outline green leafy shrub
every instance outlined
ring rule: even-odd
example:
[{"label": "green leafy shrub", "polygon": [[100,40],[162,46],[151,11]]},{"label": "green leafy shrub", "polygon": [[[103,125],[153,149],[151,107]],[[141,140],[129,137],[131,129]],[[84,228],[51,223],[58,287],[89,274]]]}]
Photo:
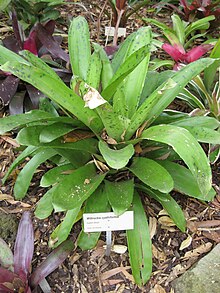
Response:
[{"label": "green leafy shrub", "polygon": [[[66,115],[61,116],[45,101],[41,109],[24,114],[4,118],[0,120],[1,134],[15,128],[20,129],[16,138],[25,149],[12,164],[3,181],[5,182],[12,170],[26,158],[32,157],[18,175],[14,188],[14,194],[17,199],[22,199],[26,194],[33,175],[37,167],[48,159],[57,165],[47,172],[41,179],[41,186],[50,188],[39,201],[35,213],[38,218],[47,218],[53,212],[63,211],[65,215],[64,219],[51,235],[50,246],[57,246],[67,238],[75,222],[81,218],[83,212],[103,212],[112,210],[119,216],[127,210],[134,210],[135,229],[126,232],[132,270],[136,283],[143,286],[150,277],[152,264],[151,243],[146,215],[141,201],[140,192],[158,201],[168,213],[180,230],[185,231],[186,223],[182,210],[169,193],[174,189],[184,194],[203,200],[212,200],[215,194],[211,184],[211,171],[207,157],[198,141],[213,143],[220,142],[220,134],[213,129],[219,128],[219,122],[210,117],[202,117],[195,119],[183,113],[162,113],[165,109],[183,89],[189,81],[214,62],[212,58],[202,59],[188,65],[177,72],[159,73],[148,71],[152,38],[150,27],[143,27],[128,37],[110,62],[101,46],[94,44],[92,53],[88,26],[84,18],[78,17],[72,21],[69,31],[69,52],[73,76],[69,87],[65,85],[55,72],[40,59],[27,51],[21,52],[21,57],[0,46],[0,58],[1,70],[10,72],[41,90],[49,98],[63,109]],[[96,245],[100,233],[85,234],[82,229],[78,239],[78,245],[83,249],[90,249]]]}]

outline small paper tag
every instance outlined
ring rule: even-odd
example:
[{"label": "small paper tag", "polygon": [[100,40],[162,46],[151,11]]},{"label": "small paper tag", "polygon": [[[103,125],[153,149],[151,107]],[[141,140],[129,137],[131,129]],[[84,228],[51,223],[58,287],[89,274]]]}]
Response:
[{"label": "small paper tag", "polygon": [[84,228],[84,232],[88,233],[89,232],[94,232],[111,231],[126,230],[130,230],[134,229],[134,220],[133,211],[128,211],[123,214],[119,216],[115,215],[113,212],[103,213],[87,213],[83,214]]},{"label": "small paper tag", "polygon": [[[105,27],[105,36],[114,36],[115,31],[115,27]],[[118,37],[126,37],[126,28],[118,28]]]}]

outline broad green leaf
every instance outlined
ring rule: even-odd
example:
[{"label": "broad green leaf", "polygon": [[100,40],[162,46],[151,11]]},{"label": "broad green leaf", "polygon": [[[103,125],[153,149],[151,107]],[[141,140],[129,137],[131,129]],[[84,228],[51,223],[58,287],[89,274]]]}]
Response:
[{"label": "broad green leaf", "polygon": [[151,187],[164,193],[168,193],[169,192],[173,189],[174,185],[173,180],[169,173],[167,172],[165,168],[161,167],[156,161],[146,158],[138,157],[140,158],[134,158],[132,164],[129,168],[129,170],[143,182]]},{"label": "broad green leaf", "polygon": [[211,64],[213,63],[213,59],[205,58],[206,59],[201,59],[190,64],[186,66],[176,73],[170,78],[155,90],[143,103],[138,109],[131,119],[131,123],[127,130],[125,137],[125,140],[129,140],[131,137],[142,124],[146,122],[146,127],[148,127],[162,112],[175,98],[182,90],[190,80]]},{"label": "broad green leaf", "polygon": [[[150,51],[145,56],[145,57],[129,75],[125,79],[122,84],[125,96],[126,104],[128,111],[128,117],[132,117],[139,103],[142,90],[143,90],[145,80],[148,69],[149,62],[150,56]],[[136,37],[133,39],[128,51],[128,57],[139,49],[143,46],[150,46],[152,40],[151,29],[148,27],[143,27],[137,31]]]},{"label": "broad green leaf", "polygon": [[133,199],[134,189],[134,181],[132,180],[120,181],[116,182],[112,182],[105,180],[105,193],[107,196],[110,204],[114,213],[119,216],[120,215],[130,208]]},{"label": "broad green leaf", "polygon": [[90,41],[90,37],[89,30],[87,22],[83,17],[79,16],[75,18],[71,21],[71,22],[68,34],[68,42],[70,58],[70,61],[73,73],[81,78],[85,81],[87,81],[87,74],[89,66],[91,55]]},{"label": "broad green leaf", "polygon": [[9,4],[11,1],[12,0],[0,0],[0,11],[4,10]]},{"label": "broad green leaf", "polygon": [[214,79],[215,79],[216,74],[217,70],[220,65],[220,59],[219,61],[220,55],[220,37],[218,41],[212,51],[210,55],[211,58],[217,59],[215,62],[206,69],[205,68],[204,75],[204,83],[208,91],[210,91],[212,87]]},{"label": "broad green leaf", "polygon": [[207,143],[216,144],[220,144],[220,133],[217,131],[204,127],[189,127],[191,126],[186,127],[182,126],[186,129],[200,142]]},{"label": "broad green leaf", "polygon": [[20,114],[16,115],[8,116],[4,118],[0,119],[0,134],[4,134],[4,133],[16,128],[21,127],[27,124],[35,122],[48,121],[46,120],[52,121],[55,119],[54,115],[51,114],[47,112],[38,110],[32,110],[34,111],[27,112],[24,114]]},{"label": "broad green leaf", "polygon": [[133,205],[132,209],[134,212],[134,229],[126,231],[128,246],[131,267],[132,269],[132,274],[136,282],[139,286],[143,286],[149,279],[151,274],[152,268],[152,250],[151,252],[152,247],[149,230],[146,215],[139,196],[137,192],[134,193]]},{"label": "broad green leaf", "polygon": [[147,139],[164,143],[170,145],[174,150],[183,160],[190,170],[196,179],[201,192],[204,196],[210,191],[211,187],[211,180],[212,178],[211,171],[208,160],[202,148],[195,139],[190,132],[185,129],[172,125],[158,125],[150,128],[142,132],[142,139]]},{"label": "broad green leaf", "polygon": [[40,219],[44,219],[50,216],[54,208],[52,204],[52,199],[53,193],[57,186],[54,186],[46,192],[41,198],[37,204],[37,206],[35,212],[35,216]]},{"label": "broad green leaf", "polygon": [[77,207],[79,203],[83,203],[96,189],[100,185],[104,178],[106,174],[97,174],[94,164],[89,164],[76,170],[71,174],[66,176],[58,185],[54,192],[53,199],[53,204],[60,208],[69,210]]},{"label": "broad green leaf", "polygon": [[142,47],[129,56],[120,67],[113,76],[111,80],[109,81],[109,85],[103,90],[101,94],[103,98],[109,101],[117,90],[117,88],[125,78],[130,73],[135,69],[146,56],[149,52],[149,47],[148,45]]},{"label": "broad green leaf", "polygon": [[137,34],[137,32],[135,32],[131,34],[125,39],[125,41],[121,43],[118,50],[114,55],[112,61],[111,65],[112,63],[113,72],[115,73],[124,62],[128,56],[127,57],[129,49],[129,48]]},{"label": "broad green leaf", "polygon": [[41,179],[40,184],[41,187],[48,187],[62,180],[61,178],[62,178],[68,174],[70,174],[66,171],[73,171],[73,169],[74,169],[72,164],[66,164],[64,165],[58,166],[51,169],[45,173]]},{"label": "broad green leaf", "polygon": [[88,70],[87,75],[87,81],[88,85],[98,90],[100,85],[100,81],[102,68],[102,63],[98,52],[95,51],[91,56]]},{"label": "broad green leaf", "polygon": [[134,149],[133,145],[130,144],[123,148],[119,150],[115,150],[108,147],[108,146],[105,142],[101,141],[99,141],[99,149],[103,157],[109,166],[114,169],[120,169],[125,167],[128,163],[131,157],[132,157],[134,153]]},{"label": "broad green leaf", "polygon": [[0,263],[1,267],[5,268],[6,269],[13,270],[14,260],[13,254],[11,250],[5,241],[1,238],[0,239]]},{"label": "broad green leaf", "polygon": [[2,66],[1,65],[1,70],[5,71],[9,71],[20,78],[36,87],[52,100],[62,107],[67,110],[74,115],[81,121],[95,132],[99,132],[102,130],[103,126],[100,119],[96,113],[92,110],[84,107],[85,103],[83,100],[61,81],[55,79],[47,73],[41,69],[30,65],[23,64],[18,62],[8,62]]},{"label": "broad green leaf", "polygon": [[174,183],[174,189],[183,194],[185,194],[201,200],[205,200],[209,201],[213,200],[214,197],[216,193],[213,188],[209,191],[209,193],[205,196],[202,195],[200,190],[198,184],[192,174],[187,168],[176,163],[171,162],[166,160],[162,160],[157,162],[160,164],[169,172],[173,179]]},{"label": "broad green leaf", "polygon": [[115,93],[113,97],[113,107],[114,111],[123,124],[125,130],[128,126],[130,121],[130,119],[126,117],[128,117],[128,108],[126,104],[126,100],[124,91],[124,87],[122,85],[120,88],[119,86]]},{"label": "broad green leaf", "polygon": [[[103,190],[103,185],[100,185],[91,196],[87,200],[85,205],[85,209],[84,213],[97,213],[106,212],[110,211],[110,207],[108,204],[108,200],[107,195],[104,189]],[[99,238],[101,233],[99,232],[86,233],[82,230],[77,241],[77,245],[83,250],[88,250],[94,248]]]},{"label": "broad green leaf", "polygon": [[30,63],[23,58],[17,54],[10,50],[5,47],[4,48],[1,44],[0,46],[0,65],[2,65],[7,62],[10,61],[15,61],[27,64],[28,64]]},{"label": "broad green leaf", "polygon": [[173,24],[173,28],[181,44],[184,45],[185,41],[185,28],[182,21],[178,15],[175,14],[171,16],[171,17]]},{"label": "broad green leaf", "polygon": [[216,119],[212,117],[206,116],[201,116],[189,117],[188,115],[188,117],[170,123],[173,125],[175,125],[181,127],[197,127],[213,129],[213,130],[219,127],[220,126],[220,122]]},{"label": "broad green leaf", "polygon": [[211,16],[203,17],[203,18],[191,23],[190,26],[189,24],[185,30],[186,38],[193,32],[197,30],[206,29],[208,29],[210,25],[209,22],[210,21],[214,20],[215,18],[215,16],[213,15],[209,15]]},{"label": "broad green leaf", "polygon": [[42,144],[41,145],[46,147],[51,148],[63,150],[75,150],[79,151],[86,152],[93,154],[97,152],[97,140],[93,138],[84,138],[86,139],[79,140],[75,142],[68,142],[64,143],[55,141],[50,143]]},{"label": "broad green leaf", "polygon": [[59,77],[53,69],[49,66],[40,58],[39,58],[30,52],[31,51],[23,50],[25,51],[20,51],[19,54],[20,55],[22,56],[32,64],[32,65],[41,69],[50,75],[55,79],[58,79],[56,80],[61,81],[60,77]]},{"label": "broad green leaf", "polygon": [[[87,152],[81,151],[83,150],[78,150],[55,148],[55,149],[60,156],[61,156],[63,160],[64,158],[67,159],[66,163],[71,163],[75,169],[76,169],[84,165],[90,160],[91,160],[91,154]],[[62,163],[63,165],[63,162]]]},{"label": "broad green leaf", "polygon": [[51,142],[60,137],[74,130],[75,128],[75,127],[69,124],[59,123],[55,123],[44,128],[40,133],[39,139],[41,143],[47,143]]},{"label": "broad green leaf", "polygon": [[25,166],[21,171],[18,176],[16,180],[16,182],[14,186],[14,195],[16,199],[22,199],[26,194],[35,171],[38,166],[46,161],[56,154],[55,150],[49,149],[44,149],[40,150],[40,148],[38,151]]},{"label": "broad green leaf", "polygon": [[28,146],[30,145],[34,146],[38,146],[40,145],[40,141],[39,138],[41,131],[46,127],[43,125],[37,125],[35,126],[30,126],[22,128],[19,132],[16,138],[17,142],[22,145]]},{"label": "broad green leaf", "polygon": [[149,97],[151,93],[157,89],[162,83],[168,80],[168,78],[173,77],[171,76],[175,73],[174,72],[170,70],[166,70],[166,71],[160,73],[155,71],[148,71],[147,76],[146,74],[145,82],[141,96],[140,103],[141,104]]},{"label": "broad green leaf", "polygon": [[115,112],[113,107],[108,103],[106,103],[96,108],[96,110],[100,117],[105,127],[107,133],[110,137],[115,139],[117,142],[121,141],[121,138],[124,132],[125,131],[124,126],[117,113],[118,112]]},{"label": "broad green leaf", "polygon": [[28,146],[13,162],[10,166],[7,172],[2,180],[3,185],[4,184],[8,177],[11,173],[21,162],[25,160],[25,158],[33,154],[38,148],[33,146]]},{"label": "broad green leaf", "polygon": [[179,229],[183,232],[185,232],[186,228],[186,220],[184,214],[182,210],[175,200],[168,194],[165,194],[155,190],[151,189],[148,187],[142,185],[138,185],[136,186],[147,193],[147,195],[148,195],[153,198],[161,204],[164,210],[166,210],[169,215]]},{"label": "broad green leaf", "polygon": [[49,113],[56,117],[59,117],[59,115],[55,107],[51,101],[47,98],[41,98],[39,102],[39,110],[41,110]]},{"label": "broad green leaf", "polygon": [[[40,140],[41,133],[45,131],[47,134],[47,127],[40,125],[38,126],[32,126],[24,128],[19,132],[16,139],[20,144],[25,145],[41,146],[47,148],[76,150],[84,152],[95,153],[96,153],[97,149],[97,140],[93,138],[87,138],[83,139],[73,142],[62,142],[58,140],[49,142],[47,143],[41,143]],[[55,136],[60,136],[61,133],[57,127],[57,133],[52,133],[48,134],[49,141],[51,138],[55,138]],[[66,130],[62,127],[63,133],[67,131],[68,133],[70,128],[67,125]],[[50,130],[53,127],[49,127]]]},{"label": "broad green leaf", "polygon": [[49,246],[54,248],[56,247],[64,241],[66,240],[69,235],[72,228],[76,221],[78,214],[79,214],[82,203],[83,202],[78,202],[78,203],[74,208],[67,211],[65,216],[63,220],[55,229],[50,236],[49,245]]},{"label": "broad green leaf", "polygon": [[163,30],[170,30],[172,31],[167,25],[162,22],[159,21],[155,19],[148,18],[144,18],[145,21],[155,25],[156,26]]},{"label": "broad green leaf", "polygon": [[162,67],[165,67],[170,69],[173,68],[174,64],[174,61],[172,60],[162,60],[155,58],[154,59],[150,61],[149,67],[149,71],[152,71],[153,72]]},{"label": "broad green leaf", "polygon": [[112,78],[113,76],[113,72],[111,64],[107,55],[103,48],[100,45],[93,43],[94,50],[99,53],[99,54],[102,64],[101,78],[102,90],[104,90],[107,86],[109,82]]}]

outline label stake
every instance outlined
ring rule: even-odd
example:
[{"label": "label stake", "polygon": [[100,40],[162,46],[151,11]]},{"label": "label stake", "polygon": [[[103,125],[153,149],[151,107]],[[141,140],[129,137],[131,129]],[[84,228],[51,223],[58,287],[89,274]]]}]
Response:
[{"label": "label stake", "polygon": [[112,243],[112,231],[106,231],[106,250],[105,254],[106,256],[110,256],[111,249]]}]

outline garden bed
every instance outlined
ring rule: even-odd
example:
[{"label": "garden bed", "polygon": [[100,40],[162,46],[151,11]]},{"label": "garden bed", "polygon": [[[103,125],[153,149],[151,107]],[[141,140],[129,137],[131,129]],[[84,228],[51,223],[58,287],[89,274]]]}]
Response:
[{"label": "garden bed", "polygon": [[[159,293],[168,292],[173,293],[171,282],[187,270],[220,241],[220,194],[217,194],[212,202],[207,203],[172,192],[173,196],[182,208],[187,221],[187,230],[184,234],[176,227],[158,203],[142,194],[141,199],[148,217],[152,242],[153,262],[153,272],[149,281],[142,289],[135,285],[130,268],[128,252],[120,254],[113,252],[109,256],[105,256],[105,233],[101,234],[97,247],[88,251],[81,251],[78,247],[74,250],[61,266],[47,278],[53,292],[59,293],[64,292],[117,292],[121,293],[136,292],[146,292]],[[13,186],[18,173],[22,169],[22,165],[12,173],[6,184],[0,186],[0,212],[10,217],[12,215],[19,219],[23,211],[28,210],[32,211],[35,235],[35,247],[33,263],[33,269],[52,251],[48,246],[49,237],[53,230],[62,220],[63,214],[57,213],[43,220],[36,219],[33,214],[37,202],[45,192],[45,188],[39,187],[40,178],[53,166],[48,163],[38,168],[32,181],[26,197],[21,201],[16,201],[13,197]],[[64,5],[61,9],[61,14],[64,19],[74,16],[83,15],[89,23],[92,40],[96,41],[97,33],[97,23],[100,13],[100,8],[106,1],[81,1],[82,6],[74,5],[67,9]],[[0,178],[3,178],[7,170],[18,154],[16,150],[17,144],[12,133],[0,137]],[[127,246],[125,231],[113,232],[113,241],[115,245]],[[219,193],[220,164],[218,160],[212,167],[213,177],[213,184]],[[128,33],[134,31],[144,24],[136,15],[128,23]],[[109,24],[109,20],[104,14],[101,18],[100,37],[100,43],[105,45],[104,26]],[[81,230],[81,225],[78,221],[73,228],[70,235],[71,239],[76,240]],[[170,23],[170,12],[167,11],[156,16],[158,20],[164,19],[166,23]],[[172,108],[176,110],[180,108],[185,109],[184,102],[172,103]],[[145,8],[138,13],[142,16],[153,16]],[[68,26],[64,24],[59,26],[65,35]],[[1,118],[7,115],[7,107],[1,111]],[[5,240],[13,247],[13,237]],[[67,47],[67,40],[64,36],[63,47]],[[9,226],[10,236],[14,233]],[[162,51],[158,53],[163,55]],[[2,34],[10,33],[10,31]]]}]

